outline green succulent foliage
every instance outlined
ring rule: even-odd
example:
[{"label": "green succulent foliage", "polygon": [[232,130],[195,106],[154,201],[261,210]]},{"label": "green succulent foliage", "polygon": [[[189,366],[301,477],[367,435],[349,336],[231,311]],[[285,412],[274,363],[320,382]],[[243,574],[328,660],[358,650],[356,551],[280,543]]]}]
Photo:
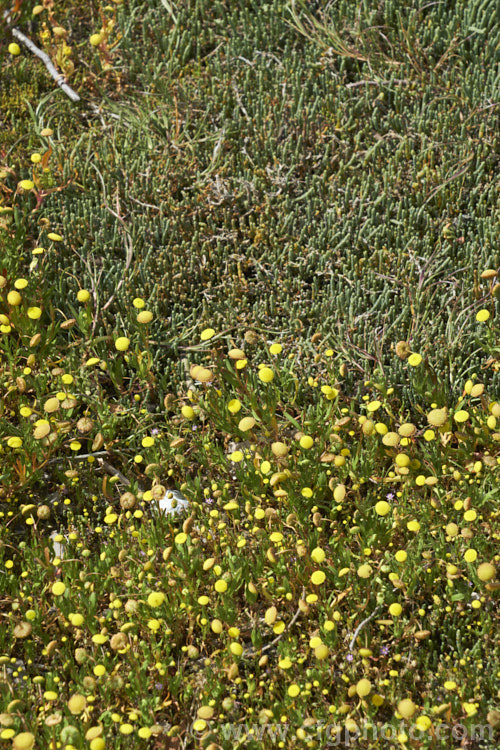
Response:
[{"label": "green succulent foliage", "polygon": [[[452,392],[457,381],[481,367],[471,312],[479,292],[475,286],[476,270],[497,264],[497,218],[491,208],[498,204],[498,118],[493,103],[498,86],[498,69],[495,65],[495,2],[410,5],[366,3],[309,4],[299,2],[229,3],[196,1],[170,5],[133,2],[119,10],[119,90],[114,90],[102,72],[96,75],[95,93],[82,89],[83,106],[74,108],[58,93],[43,99],[32,116],[38,129],[50,123],[66,136],[58,145],[65,190],[49,195],[42,212],[67,240],[57,257],[71,273],[61,276],[55,265],[46,272],[63,297],[71,295],[75,276],[86,286],[92,274],[104,305],[124,274],[128,241],[132,244],[133,258],[114,304],[98,322],[107,331],[125,310],[131,290],[145,297],[158,320],[156,362],[170,380],[181,378],[178,351],[198,320],[239,332],[256,322],[306,346],[318,330],[339,354],[360,365],[366,377],[376,364],[393,374],[391,345],[401,338],[432,358],[440,381]],[[103,124],[87,114],[89,101],[97,103],[101,91]],[[401,397],[410,404],[414,394],[403,390]]]}]

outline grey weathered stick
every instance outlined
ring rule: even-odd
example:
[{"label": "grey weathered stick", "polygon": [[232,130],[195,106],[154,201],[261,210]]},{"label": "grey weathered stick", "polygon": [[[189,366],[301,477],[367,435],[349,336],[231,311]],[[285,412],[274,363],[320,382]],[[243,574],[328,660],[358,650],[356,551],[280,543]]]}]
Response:
[{"label": "grey weathered stick", "polygon": [[[109,451],[100,451],[92,453],[84,454],[80,454],[71,456],[71,461],[82,461],[87,459],[90,457],[97,457],[105,455],[108,455]],[[62,461],[60,457],[48,460],[47,464],[53,463]]]},{"label": "grey weathered stick", "polygon": [[370,621],[374,618],[380,609],[380,606],[377,606],[370,616],[361,622],[356,629],[349,645],[349,651],[352,651],[356,641],[358,635],[362,628]]},{"label": "grey weathered stick", "polygon": [[[299,605],[292,619],[281,633],[274,639],[259,649],[250,648],[244,655],[248,658],[253,657],[259,653],[263,653],[267,651],[277,644],[282,638],[293,626],[299,617],[302,610]],[[305,595],[305,587],[303,587],[301,595],[301,599],[303,599]]]},{"label": "grey weathered stick", "polygon": [[71,100],[75,102],[80,101],[80,97],[66,82],[64,75],[59,72],[53,64],[48,55],[37,47],[32,41],[16,28],[12,28],[11,31],[12,35],[22,43],[35,55],[42,60],[48,71],[57,84]]},{"label": "grey weathered stick", "polygon": [[130,486],[131,482],[117,469],[107,462],[100,458],[99,461],[106,472],[112,476],[117,476],[120,480],[125,486]]},{"label": "grey weathered stick", "polygon": [[[132,484],[130,480],[122,473],[108,462],[102,459],[98,459],[99,463],[106,472],[112,476],[117,476],[120,480],[125,486],[129,486]],[[140,491],[144,492],[145,488],[142,482],[138,479],[137,484]]]},{"label": "grey weathered stick", "polygon": [[[43,62],[50,74],[57,84],[72,101],[76,102],[80,101],[80,97],[66,82],[64,75],[59,72],[54,65],[47,54],[36,46],[31,40],[15,27],[10,29],[13,36],[17,39],[24,45],[36,56]],[[10,21],[10,14],[5,10],[3,18],[8,25]]]}]

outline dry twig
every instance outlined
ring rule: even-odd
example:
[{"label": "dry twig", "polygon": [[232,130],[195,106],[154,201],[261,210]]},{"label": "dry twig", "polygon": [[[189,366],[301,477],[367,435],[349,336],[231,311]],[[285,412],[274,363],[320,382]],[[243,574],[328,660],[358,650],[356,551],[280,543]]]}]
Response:
[{"label": "dry twig", "polygon": [[67,84],[65,76],[58,71],[48,55],[34,44],[28,37],[15,27],[11,28],[10,23],[11,17],[9,11],[4,11],[3,17],[13,36],[25,46],[36,56],[43,62],[49,73],[56,83],[73,102],[77,102],[81,99],[77,92]]}]

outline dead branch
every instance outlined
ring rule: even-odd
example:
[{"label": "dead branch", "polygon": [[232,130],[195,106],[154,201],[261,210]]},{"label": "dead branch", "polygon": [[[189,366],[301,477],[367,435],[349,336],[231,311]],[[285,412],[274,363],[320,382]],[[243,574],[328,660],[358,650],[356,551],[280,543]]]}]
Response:
[{"label": "dead branch", "polygon": [[18,40],[43,62],[49,73],[56,83],[73,102],[78,102],[82,98],[67,84],[65,76],[59,72],[47,54],[35,45],[28,37],[15,27],[13,28],[10,27],[10,15],[8,11],[4,11],[3,17],[13,36]]}]

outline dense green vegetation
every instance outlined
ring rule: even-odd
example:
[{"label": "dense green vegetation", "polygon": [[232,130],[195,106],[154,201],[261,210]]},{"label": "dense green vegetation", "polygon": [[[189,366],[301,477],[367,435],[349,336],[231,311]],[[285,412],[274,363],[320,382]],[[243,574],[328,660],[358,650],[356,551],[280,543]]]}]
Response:
[{"label": "dense green vegetation", "polygon": [[[360,731],[359,747],[496,748],[499,728],[498,564],[499,382],[498,309],[499,21],[496,2],[349,2],[162,0],[3,2],[0,108],[0,748],[232,748],[345,746]],[[15,26],[47,53],[82,99],[76,103],[64,96],[40,60],[14,39]],[[169,489],[179,489],[188,502],[164,513]]]}]

